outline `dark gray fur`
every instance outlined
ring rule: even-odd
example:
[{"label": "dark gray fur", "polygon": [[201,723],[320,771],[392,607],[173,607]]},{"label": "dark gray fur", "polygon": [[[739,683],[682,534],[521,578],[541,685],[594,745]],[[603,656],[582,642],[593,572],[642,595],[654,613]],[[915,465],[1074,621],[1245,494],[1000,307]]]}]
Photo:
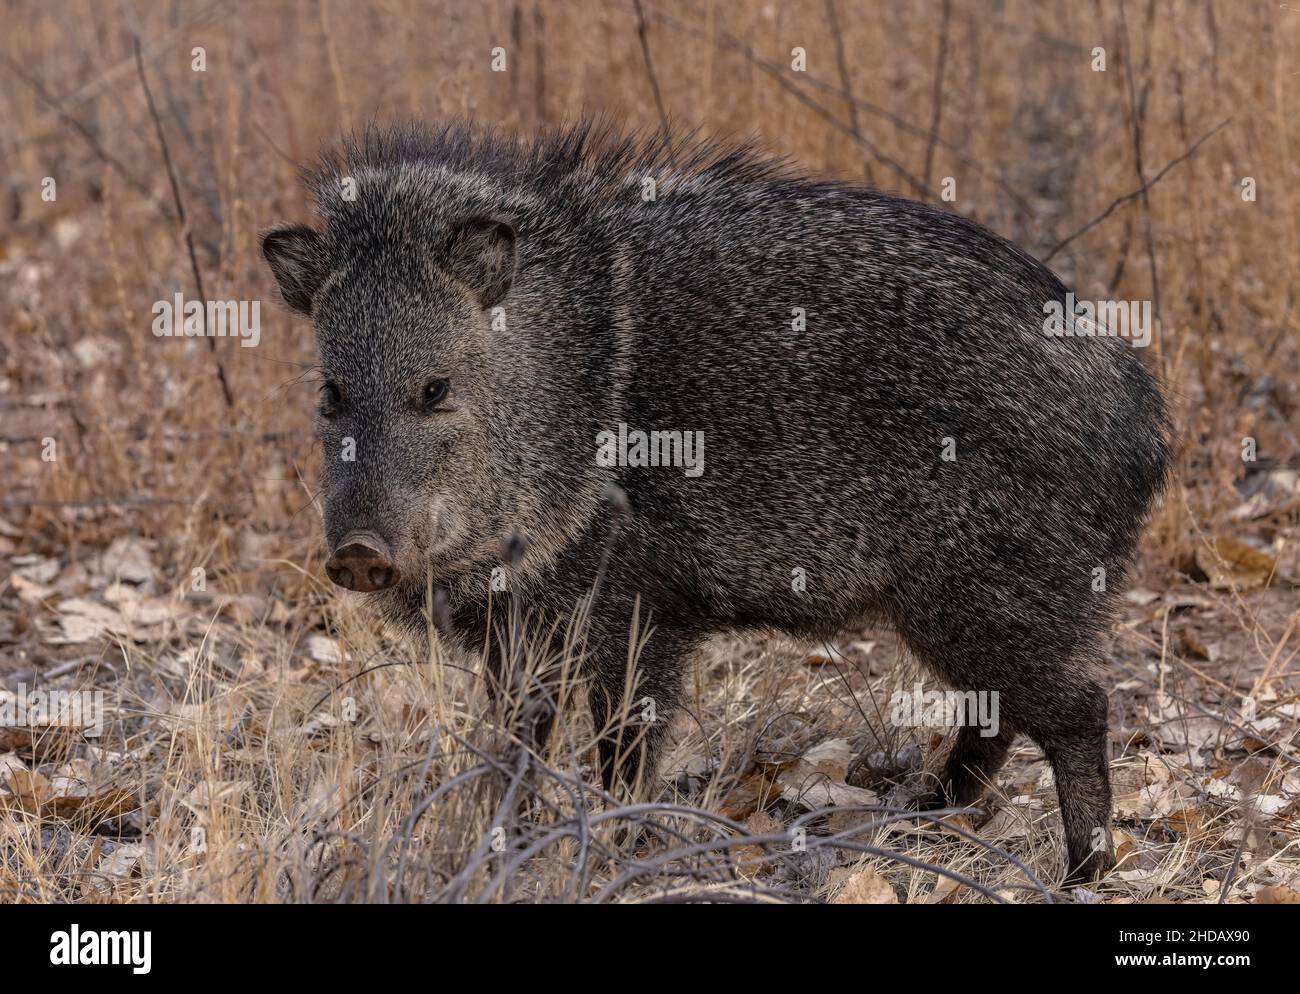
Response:
[{"label": "dark gray fur", "polygon": [[[1042,746],[1055,770],[1073,880],[1097,875],[1110,864],[1107,695],[1091,674],[1125,568],[1169,463],[1167,414],[1156,382],[1123,339],[1045,336],[1042,306],[1067,292],[1053,273],[997,235],[955,214],[867,189],[801,178],[746,147],[637,140],[589,124],[521,141],[456,125],[434,132],[416,128],[369,131],[310,175],[325,232],[292,225],[268,232],[263,246],[287,303],[314,318],[323,372],[342,395],[334,418],[320,420],[326,537],[331,549],[354,528],[374,530],[391,546],[402,581],[371,596],[388,617],[418,635],[426,630],[430,587],[465,645],[480,648],[488,631],[489,576],[511,534],[524,540],[508,598],[494,595],[492,617],[510,602],[536,625],[571,617],[612,544],[582,659],[597,727],[606,725],[622,697],[634,607],[654,629],[640,654],[636,698],[654,697],[659,717],[622,762],[616,731],[601,741],[602,769],[609,784],[652,773],[689,653],[717,631],[770,629],[819,639],[876,619],[892,623],[919,658],[956,688],[1000,692],[1001,735],[960,730],[943,781],[949,801],[972,803],[1000,765],[1016,732]],[[697,479],[671,468],[599,468],[595,435],[622,422],[633,428],[704,431],[706,471]],[[419,408],[426,381],[449,377],[452,410],[429,414]],[[343,436],[356,438],[356,462],[339,461]],[[356,201],[341,198],[341,176],[357,181]],[[505,330],[491,328],[492,303],[505,307]],[[807,330],[791,330],[794,307],[806,308]],[[658,181],[657,200],[641,199],[645,176]],[[956,439],[956,462],[940,459],[945,437]],[[1096,566],[1108,574],[1105,593],[1092,589]],[[791,589],[794,569],[806,570],[806,591]]]}]

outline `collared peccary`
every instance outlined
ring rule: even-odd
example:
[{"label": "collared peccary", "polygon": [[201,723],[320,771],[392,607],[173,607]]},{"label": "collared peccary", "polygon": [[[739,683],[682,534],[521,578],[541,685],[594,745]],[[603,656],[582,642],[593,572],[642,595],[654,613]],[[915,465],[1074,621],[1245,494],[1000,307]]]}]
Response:
[{"label": "collared peccary", "polygon": [[[747,147],[628,137],[589,123],[521,141],[461,125],[375,129],[346,143],[309,176],[324,230],[292,224],[267,231],[261,245],[286,303],[314,320],[324,382],[319,414],[328,574],[416,634],[427,630],[433,602],[464,644],[481,648],[505,605],[536,632],[561,631],[578,608],[586,621],[577,651],[587,678],[605,784],[620,787],[652,776],[689,654],[714,632],[764,629],[820,639],[875,620],[891,623],[923,662],[956,688],[1000,694],[998,733],[961,727],[943,776],[942,797],[960,806],[975,801],[1019,732],[1038,742],[1054,767],[1072,879],[1092,878],[1110,866],[1107,695],[1091,674],[1120,580],[1170,460],[1167,413],[1156,383],[1125,340],[1095,334],[1049,335],[1043,315],[1064,305],[1067,290],[1049,270],[998,236],[959,215],[864,188],[803,178]],[[633,727],[616,720],[631,684],[637,701],[653,700],[658,721]]]}]

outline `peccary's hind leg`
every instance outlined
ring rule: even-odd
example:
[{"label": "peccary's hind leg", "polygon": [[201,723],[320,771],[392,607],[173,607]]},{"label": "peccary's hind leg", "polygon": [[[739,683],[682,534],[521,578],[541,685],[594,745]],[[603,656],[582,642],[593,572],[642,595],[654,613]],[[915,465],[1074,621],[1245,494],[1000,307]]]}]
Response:
[{"label": "peccary's hind leg", "polygon": [[[999,720],[1008,737],[1016,731],[1029,735],[1042,749],[1053,766],[1067,849],[1068,883],[1100,878],[1111,865],[1107,701],[1103,688],[1088,676],[1081,661],[1095,650],[1094,639],[1064,584],[1015,589],[993,604],[962,599],[961,588],[980,589],[980,579],[959,577],[925,597],[915,597],[897,620],[898,629],[920,659],[956,688],[998,694]],[[980,742],[977,728],[963,728],[943,778],[954,802],[968,800],[1003,758],[1008,744],[1000,734]]]},{"label": "peccary's hind leg", "polygon": [[994,735],[983,735],[980,727],[968,724],[960,728],[940,779],[939,788],[933,800],[933,807],[966,807],[978,801],[989,783],[1002,766],[1016,733],[1003,721]]},{"label": "peccary's hind leg", "polygon": [[1053,691],[1060,709],[1060,720],[1046,725],[1035,724],[1024,729],[1043,749],[1053,768],[1068,854],[1067,885],[1099,879],[1113,866],[1114,860],[1110,832],[1111,796],[1108,768],[1108,700],[1105,692],[1098,684],[1088,681],[1059,686]]}]

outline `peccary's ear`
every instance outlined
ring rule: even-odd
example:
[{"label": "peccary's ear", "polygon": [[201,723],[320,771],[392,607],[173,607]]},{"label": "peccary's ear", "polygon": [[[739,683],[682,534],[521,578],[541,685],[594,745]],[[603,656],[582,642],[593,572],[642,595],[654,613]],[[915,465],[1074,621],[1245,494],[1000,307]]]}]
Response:
[{"label": "peccary's ear", "polygon": [[493,306],[503,299],[510,288],[514,276],[516,259],[516,235],[513,227],[504,221],[476,216],[459,224],[450,236],[446,252],[446,270],[472,289],[485,309]]},{"label": "peccary's ear", "polygon": [[327,275],[328,269],[323,236],[317,231],[301,223],[275,226],[263,235],[261,243],[262,251],[276,280],[283,299],[293,310],[311,316],[313,296]]}]

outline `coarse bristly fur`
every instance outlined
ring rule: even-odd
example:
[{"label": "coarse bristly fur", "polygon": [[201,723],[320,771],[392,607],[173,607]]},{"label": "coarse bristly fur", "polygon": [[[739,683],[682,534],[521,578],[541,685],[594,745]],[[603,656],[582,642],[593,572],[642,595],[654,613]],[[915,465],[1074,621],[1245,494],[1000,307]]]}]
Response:
[{"label": "coarse bristly fur", "polygon": [[[820,638],[873,618],[892,623],[918,657],[954,687],[1000,695],[998,734],[961,727],[944,774],[941,801],[970,804],[999,767],[1017,732],[1039,743],[1054,767],[1073,880],[1097,876],[1110,865],[1107,695],[1090,674],[1127,563],[1170,464],[1167,412],[1155,380],[1123,338],[1046,335],[1043,308],[1067,290],[1048,269],[982,226],[941,209],[845,184],[808,180],[746,147],[629,137],[589,123],[522,141],[457,123],[434,132],[417,127],[366,131],[308,176],[325,228],[285,225],[266,234],[263,248],[287,303],[313,318],[327,390],[320,419],[326,540],[331,550],[356,533],[381,546],[397,580],[369,595],[388,616],[418,635],[435,615],[467,646],[480,647],[507,611],[539,639],[563,639],[578,606],[587,608],[581,652],[607,785],[651,778],[689,654],[714,632],[763,628]],[[704,441],[703,470],[603,463],[597,447],[623,424],[627,431],[700,432]],[[654,699],[655,722],[627,729],[615,720],[631,681],[637,702]],[[634,679],[627,678],[630,638],[639,650]]]}]

